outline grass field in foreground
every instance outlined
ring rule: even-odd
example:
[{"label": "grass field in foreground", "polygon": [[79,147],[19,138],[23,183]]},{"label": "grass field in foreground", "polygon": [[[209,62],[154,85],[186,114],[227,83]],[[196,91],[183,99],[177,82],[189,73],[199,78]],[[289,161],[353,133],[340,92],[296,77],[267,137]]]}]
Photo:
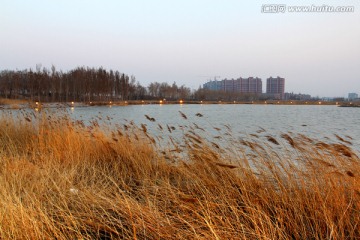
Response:
[{"label": "grass field in foreground", "polygon": [[312,139],[302,135],[281,134],[281,141],[271,136],[259,138],[255,133],[251,138],[232,143],[232,151],[224,150],[219,144],[203,139],[191,129],[184,134],[184,146],[173,146],[159,150],[155,138],[149,136],[145,124],[140,127],[128,125],[110,129],[93,122],[90,126],[62,117],[26,114],[15,118],[3,115],[0,122],[0,239],[79,239],[113,238],[134,239],[357,239],[360,235],[360,160],[351,148],[351,138],[338,136],[339,143],[328,143]]}]

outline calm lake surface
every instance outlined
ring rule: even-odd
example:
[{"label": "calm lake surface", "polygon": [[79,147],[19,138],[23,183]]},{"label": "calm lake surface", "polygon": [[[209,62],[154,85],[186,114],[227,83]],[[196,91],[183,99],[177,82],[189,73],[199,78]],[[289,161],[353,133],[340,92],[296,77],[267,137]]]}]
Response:
[{"label": "calm lake surface", "polygon": [[[338,142],[334,134],[336,134],[348,140],[352,137],[353,148],[360,150],[360,108],[343,108],[335,106],[310,106],[298,105],[294,106],[278,105],[256,105],[221,104],[217,105],[144,105],[89,107],[75,107],[70,110],[70,116],[77,120],[83,120],[86,122],[96,120],[102,122],[120,125],[126,124],[131,120],[137,125],[145,124],[149,132],[156,136],[162,135],[182,136],[185,132],[196,125],[206,131],[196,129],[204,137],[215,137],[230,132],[232,137],[239,138],[262,132],[264,134],[276,137],[289,132],[296,134],[300,133],[309,137],[330,142]],[[153,118],[157,121],[153,122],[146,119],[145,114]],[[174,128],[171,134],[167,131],[167,125]],[[187,119],[182,118],[180,111],[186,115]],[[199,112],[203,117],[196,116]],[[164,129],[160,130],[159,123]]]}]

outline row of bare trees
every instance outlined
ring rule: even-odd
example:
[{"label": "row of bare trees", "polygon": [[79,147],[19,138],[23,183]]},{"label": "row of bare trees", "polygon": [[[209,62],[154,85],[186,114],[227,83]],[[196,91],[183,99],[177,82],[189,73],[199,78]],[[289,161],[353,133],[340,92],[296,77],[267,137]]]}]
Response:
[{"label": "row of bare trees", "polygon": [[158,99],[177,100],[181,99],[186,100],[207,100],[211,101],[256,100],[262,98],[263,95],[233,93],[221,91],[213,91],[201,88],[193,92],[186,85],[179,86],[174,82],[173,84],[154,82],[145,87],[136,81],[135,77],[127,75],[118,71],[108,70],[100,68],[79,67],[67,72],[59,71],[53,66],[49,69],[36,64],[36,69],[11,71],[7,70],[0,71],[0,97],[14,99],[27,99],[35,101],[58,102],[81,101],[81,102],[104,101]]},{"label": "row of bare trees", "polygon": [[179,87],[177,85],[175,82],[171,85],[165,82],[162,83],[154,82],[148,86],[148,93],[149,97],[154,98],[163,98],[171,100],[184,99],[190,99],[192,96],[190,88],[186,87],[183,85]]},{"label": "row of bare trees", "polygon": [[134,76],[130,76],[120,72],[111,70],[108,71],[102,68],[89,68],[81,67],[65,72],[56,70],[55,66],[52,66],[51,69],[41,68],[41,65],[37,65],[35,71],[31,69],[29,70],[14,71],[6,70],[0,72],[0,97],[14,99],[27,99],[40,101],[53,102],[84,101],[82,102],[117,100],[142,99],[146,98],[146,88],[142,86],[136,81]]}]

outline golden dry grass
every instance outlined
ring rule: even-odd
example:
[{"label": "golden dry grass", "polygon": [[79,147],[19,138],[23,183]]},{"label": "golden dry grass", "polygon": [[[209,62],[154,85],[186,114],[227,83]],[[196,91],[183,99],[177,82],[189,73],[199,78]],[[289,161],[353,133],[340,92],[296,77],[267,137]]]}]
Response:
[{"label": "golden dry grass", "polygon": [[[19,117],[4,114],[0,121],[0,239],[7,239],[209,239],[357,239],[360,235],[360,161],[347,142],[325,143],[302,136],[282,135],[281,140],[268,136],[262,139],[255,134],[252,138],[232,143],[232,150],[225,150],[219,144],[205,140],[191,130],[185,136],[185,147],[178,146],[158,152],[155,141],[148,133],[145,126],[105,130],[95,122],[89,127],[80,122],[74,122],[65,117],[26,114]],[[284,149],[278,150],[280,144]]]}]

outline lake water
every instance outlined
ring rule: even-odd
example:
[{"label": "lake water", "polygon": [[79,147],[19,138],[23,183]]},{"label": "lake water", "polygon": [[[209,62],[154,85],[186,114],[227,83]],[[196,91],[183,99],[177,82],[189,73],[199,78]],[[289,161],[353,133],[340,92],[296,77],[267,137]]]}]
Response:
[{"label": "lake water", "polygon": [[[142,105],[90,107],[76,107],[70,110],[72,118],[83,120],[87,122],[95,119],[121,125],[125,124],[132,120],[136,125],[145,124],[149,132],[156,136],[162,136],[169,135],[181,136],[188,130],[196,125],[198,126],[197,131],[206,137],[215,137],[230,131],[233,138],[238,138],[244,137],[259,132],[264,132],[268,135],[276,137],[283,133],[291,132],[295,134],[300,133],[312,138],[334,142],[339,142],[334,135],[335,134],[348,139],[352,138],[353,147],[360,150],[360,108],[343,108],[335,106],[310,106],[298,105],[294,106],[282,105],[254,105],[226,104],[218,104],[214,105]],[[165,130],[168,126],[174,129],[171,134],[168,131],[160,130],[159,123]],[[154,118],[155,122],[149,121],[144,115]],[[182,118],[180,111],[186,115],[187,119]],[[196,116],[199,112],[203,117]],[[98,119],[100,115],[102,120]],[[206,131],[199,130],[201,128]]]}]

